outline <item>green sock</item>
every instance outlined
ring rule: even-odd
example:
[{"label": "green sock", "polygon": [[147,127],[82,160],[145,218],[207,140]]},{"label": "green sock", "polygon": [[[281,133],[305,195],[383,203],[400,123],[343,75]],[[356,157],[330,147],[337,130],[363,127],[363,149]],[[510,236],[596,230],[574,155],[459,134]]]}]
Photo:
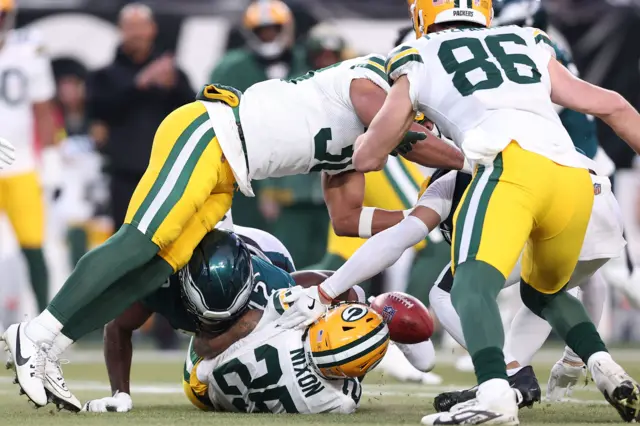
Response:
[{"label": "green sock", "polygon": [[563,290],[554,294],[542,294],[523,281],[521,285],[521,296],[523,301],[528,308],[542,318],[548,321],[554,330],[581,359],[586,363],[590,356],[594,353],[607,350],[605,345],[581,302],[575,297]]},{"label": "green sock", "polygon": [[42,248],[22,248],[22,252],[25,257],[28,267],[29,277],[38,307],[38,312],[44,311],[47,307],[48,302],[49,284],[48,270]]},{"label": "green sock", "polygon": [[472,260],[459,265],[456,269],[451,295],[453,305],[460,318],[467,349],[473,360],[476,376],[479,384],[491,379],[507,379],[506,367],[502,350],[504,343],[504,334],[501,317],[496,299],[505,282],[504,276],[494,267],[484,262]]},{"label": "green sock", "polygon": [[80,227],[73,227],[68,230],[67,235],[67,241],[69,248],[69,252],[70,260],[72,267],[75,267],[84,254],[87,252],[87,234],[84,228]]},{"label": "green sock", "polygon": [[[120,228],[118,232],[100,246],[83,256],[70,276],[47,308],[52,315],[66,327],[68,320],[86,306],[95,300],[114,283],[129,272],[144,265],[152,259],[158,251],[158,246],[136,228],[125,224]],[[91,321],[90,317],[81,319],[83,321]],[[129,305],[124,305],[124,309]]]},{"label": "green sock", "polygon": [[82,308],[70,318],[67,324],[62,330],[62,334],[75,341],[94,330],[98,329],[121,314],[132,304],[150,294],[162,286],[173,273],[173,267],[158,255],[141,267],[130,272],[115,282],[97,298]]}]

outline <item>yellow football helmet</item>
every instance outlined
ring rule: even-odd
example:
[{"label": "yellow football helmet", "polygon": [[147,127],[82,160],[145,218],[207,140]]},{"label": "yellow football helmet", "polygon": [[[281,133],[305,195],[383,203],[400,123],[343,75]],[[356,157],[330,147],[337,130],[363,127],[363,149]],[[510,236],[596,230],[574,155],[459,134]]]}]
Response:
[{"label": "yellow football helmet", "polygon": [[[294,18],[292,13],[288,6],[280,0],[257,0],[249,6],[245,12],[243,22],[245,33],[249,47],[265,58],[273,58],[278,56],[293,45],[295,38]],[[268,27],[274,27],[278,29],[277,35],[266,38],[261,37],[260,30]]]},{"label": "yellow football helmet", "polygon": [[489,27],[493,16],[492,0],[408,0],[411,15],[415,32],[418,38],[426,34],[428,29],[432,24],[436,24],[452,22],[467,22],[474,23]]},{"label": "yellow football helmet", "polygon": [[8,32],[14,27],[15,23],[15,18],[17,11],[16,5],[14,0],[0,0],[0,41],[2,41]]},{"label": "yellow football helmet", "polygon": [[306,351],[317,371],[320,375],[328,379],[343,379],[349,377],[355,378],[363,376],[381,361],[387,350],[389,342],[389,331],[381,316],[372,310],[366,304],[345,302],[333,307],[322,317],[308,329],[308,334],[305,344]]}]

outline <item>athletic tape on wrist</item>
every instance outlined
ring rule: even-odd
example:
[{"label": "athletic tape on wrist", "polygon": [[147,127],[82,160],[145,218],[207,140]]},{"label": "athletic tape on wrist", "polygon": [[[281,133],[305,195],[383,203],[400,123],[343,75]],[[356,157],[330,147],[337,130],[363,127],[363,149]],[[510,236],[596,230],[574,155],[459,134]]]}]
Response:
[{"label": "athletic tape on wrist", "polygon": [[372,224],[375,208],[371,207],[363,207],[359,218],[358,235],[362,238],[370,238],[372,235]]}]

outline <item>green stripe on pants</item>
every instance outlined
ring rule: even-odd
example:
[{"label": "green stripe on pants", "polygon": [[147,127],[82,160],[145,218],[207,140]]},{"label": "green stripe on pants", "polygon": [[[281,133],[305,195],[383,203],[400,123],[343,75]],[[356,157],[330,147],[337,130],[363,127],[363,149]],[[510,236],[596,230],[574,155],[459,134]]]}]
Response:
[{"label": "green stripe on pants", "polygon": [[484,222],[490,199],[498,183],[503,170],[502,154],[500,153],[494,161],[494,166],[489,177],[489,180],[480,198],[476,215],[473,223],[473,227],[467,256],[467,259],[474,259],[478,253],[481,240]]},{"label": "green stripe on pants", "polygon": [[479,165],[472,181],[469,186],[463,203],[459,204],[458,209],[458,216],[456,221],[454,224],[454,230],[455,238],[453,242],[453,259],[452,259],[454,268],[458,266],[459,262],[459,253],[462,237],[463,226],[466,218],[472,196],[485,169],[484,166]]},{"label": "green stripe on pants", "polygon": [[399,186],[386,166],[383,168],[383,172],[386,178],[399,198],[403,205],[403,209],[407,209],[412,207],[413,205],[412,201],[407,199],[404,193]]},{"label": "green stripe on pants", "polygon": [[405,163],[401,160],[398,161],[398,162],[402,170],[409,180],[414,188],[418,191],[420,190],[420,183],[416,182],[414,178],[408,169]]},{"label": "green stripe on pants", "polygon": [[181,172],[169,194],[149,224],[148,231],[153,235],[173,208],[179,201],[183,195],[194,171],[203,153],[209,144],[211,140],[215,138],[215,133],[213,128],[209,128],[199,140]]},{"label": "green stripe on pants", "polygon": [[132,220],[134,224],[139,224],[160,191],[168,176],[180,153],[193,133],[204,123],[208,120],[208,113],[205,112],[195,119],[183,132],[177,140],[164,163],[151,189],[138,209]]}]

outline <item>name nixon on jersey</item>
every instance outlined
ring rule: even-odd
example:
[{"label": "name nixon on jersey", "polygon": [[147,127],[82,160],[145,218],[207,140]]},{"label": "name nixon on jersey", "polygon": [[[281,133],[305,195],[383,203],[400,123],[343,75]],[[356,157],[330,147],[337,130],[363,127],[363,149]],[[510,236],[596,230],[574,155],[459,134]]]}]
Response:
[{"label": "name nixon on jersey", "polygon": [[308,398],[319,393],[325,389],[324,385],[320,381],[320,380],[310,369],[306,361],[305,353],[304,349],[296,349],[290,352],[292,364],[296,375],[296,379],[300,388],[304,394],[305,398]]}]

